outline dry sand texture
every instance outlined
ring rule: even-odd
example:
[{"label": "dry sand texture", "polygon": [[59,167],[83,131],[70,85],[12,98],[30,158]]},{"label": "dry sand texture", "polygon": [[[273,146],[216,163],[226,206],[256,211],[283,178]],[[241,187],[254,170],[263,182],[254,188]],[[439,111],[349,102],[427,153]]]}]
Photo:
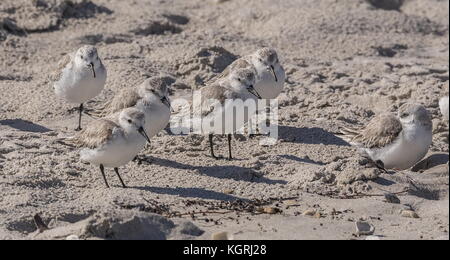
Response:
[{"label": "dry sand texture", "polygon": [[[449,213],[448,181],[448,124],[442,121],[438,109],[438,99],[449,92],[449,2],[444,0],[404,0],[392,9],[381,1],[349,0],[248,0],[244,1],[180,0],[91,1],[67,0],[2,0],[0,7],[0,238],[64,238],[71,234],[84,238],[130,238],[209,239],[213,233],[225,231],[237,239],[365,239],[356,235],[355,221],[363,219],[375,227],[375,234],[382,239],[448,239]],[[81,44],[96,44],[109,72],[106,87],[102,94],[86,105],[90,108],[102,104],[122,88],[135,85],[148,77],[163,74],[172,82],[173,96],[183,96],[218,74],[236,58],[264,46],[276,47],[287,72],[285,91],[280,97],[280,138],[276,146],[260,147],[257,139],[242,137],[235,141],[235,161],[216,161],[208,157],[208,144],[202,136],[178,137],[164,132],[153,139],[151,148],[144,151],[150,162],[142,165],[131,163],[122,169],[122,175],[131,189],[121,189],[112,172],[108,171],[113,189],[106,189],[96,167],[81,163],[77,152],[56,142],[59,137],[71,135],[76,119],[75,111],[63,101],[56,99],[47,77],[63,55],[78,48]],[[366,124],[376,113],[394,109],[409,100],[424,104],[433,116],[434,134],[431,157],[414,170],[385,174],[368,167],[355,150],[333,134],[341,127]],[[36,235],[32,216],[40,214],[51,230]],[[386,203],[384,196],[365,196],[360,194],[382,195],[386,192],[405,192],[398,195],[401,204]],[[227,214],[183,214],[194,211],[215,211]],[[224,140],[217,152],[226,153]],[[152,232],[159,234],[151,237],[144,235]]]}]

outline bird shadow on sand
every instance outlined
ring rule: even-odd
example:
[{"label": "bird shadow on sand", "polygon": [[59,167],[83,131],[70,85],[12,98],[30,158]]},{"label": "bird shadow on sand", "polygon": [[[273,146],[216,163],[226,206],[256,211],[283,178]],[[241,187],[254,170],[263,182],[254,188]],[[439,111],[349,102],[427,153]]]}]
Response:
[{"label": "bird shadow on sand", "polygon": [[40,125],[34,123],[29,121],[27,121],[20,119],[9,119],[7,120],[2,120],[0,121],[0,125],[7,126],[25,132],[40,133],[44,133],[51,132],[52,130]]},{"label": "bird shadow on sand", "polygon": [[325,163],[321,162],[317,162],[307,158],[302,158],[292,155],[279,155],[277,156],[286,159],[291,160],[302,163],[307,164],[313,164],[321,166],[327,165]]},{"label": "bird shadow on sand", "polygon": [[253,169],[237,166],[195,166],[177,162],[165,159],[152,157],[150,160],[150,164],[166,167],[185,170],[196,170],[201,174],[216,178],[223,179],[231,179],[237,181],[243,181],[255,183],[264,183],[270,185],[281,184],[283,185],[288,183],[286,181],[278,180],[272,180],[264,177],[258,172]]},{"label": "bird shadow on sand", "polygon": [[279,126],[278,130],[279,132],[279,139],[284,141],[293,143],[314,144],[334,145],[343,146],[351,146],[347,142],[332,133],[320,128],[300,128],[289,126]]},{"label": "bird shadow on sand", "polygon": [[153,193],[157,194],[178,196],[184,198],[195,198],[208,200],[212,200],[231,201],[241,200],[245,201],[247,199],[244,199],[230,195],[200,188],[184,188],[180,187],[176,188],[162,187],[133,187],[136,189]]}]

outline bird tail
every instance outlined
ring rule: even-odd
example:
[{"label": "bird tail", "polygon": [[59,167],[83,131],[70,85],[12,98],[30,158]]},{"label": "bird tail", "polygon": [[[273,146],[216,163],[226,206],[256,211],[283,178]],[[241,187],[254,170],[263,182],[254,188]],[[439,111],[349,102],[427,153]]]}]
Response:
[{"label": "bird tail", "polygon": [[77,137],[75,136],[71,136],[73,137],[62,137],[55,140],[56,143],[61,144],[65,146],[73,148],[77,148]]},{"label": "bird tail", "polygon": [[357,132],[359,131],[353,128],[344,127],[340,128],[338,133],[335,135],[339,137],[348,143],[354,145],[353,140],[354,137],[360,133]]},{"label": "bird tail", "polygon": [[95,119],[99,119],[107,116],[108,114],[109,116],[109,108],[111,104],[111,101],[109,101],[105,103],[104,104],[93,109],[92,111],[86,112],[85,113]]}]

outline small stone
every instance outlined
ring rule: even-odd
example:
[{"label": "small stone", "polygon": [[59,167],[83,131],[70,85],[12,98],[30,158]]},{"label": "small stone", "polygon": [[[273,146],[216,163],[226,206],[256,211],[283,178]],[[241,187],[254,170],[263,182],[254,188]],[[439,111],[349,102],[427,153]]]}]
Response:
[{"label": "small stone", "polygon": [[306,216],[311,216],[311,217],[316,215],[317,213],[317,211],[313,209],[310,209],[306,211],[301,215]]},{"label": "small stone", "polygon": [[286,200],[288,201],[284,201],[284,204],[289,207],[293,206],[297,206],[300,204],[295,200]]},{"label": "small stone", "polygon": [[365,240],[374,240],[372,241],[376,240],[380,240],[382,239],[378,236],[368,236],[368,238],[367,236]]},{"label": "small stone", "polygon": [[359,221],[355,223],[356,227],[357,235],[360,236],[368,236],[373,235],[373,234],[375,231],[375,227],[367,222],[361,221]]},{"label": "small stone", "polygon": [[386,202],[394,204],[400,204],[401,202],[399,198],[395,195],[390,193],[386,193],[385,195],[384,193],[385,200]]},{"label": "small stone", "polygon": [[401,216],[403,217],[410,218],[414,218],[416,219],[420,218],[418,214],[412,210],[404,210],[401,212]]},{"label": "small stone", "polygon": [[234,193],[234,191],[230,189],[227,189],[222,192],[225,194],[229,194],[227,195],[232,194]]},{"label": "small stone", "polygon": [[66,237],[66,240],[80,240],[80,238],[76,235],[70,235]]},{"label": "small stone", "polygon": [[212,234],[212,240],[233,240],[233,238],[231,234],[230,236],[228,232],[220,232]]}]

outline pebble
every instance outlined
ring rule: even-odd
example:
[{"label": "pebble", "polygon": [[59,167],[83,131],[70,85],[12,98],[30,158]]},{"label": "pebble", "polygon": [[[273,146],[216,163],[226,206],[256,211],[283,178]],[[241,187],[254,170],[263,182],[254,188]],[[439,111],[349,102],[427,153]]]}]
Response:
[{"label": "pebble", "polygon": [[411,210],[404,210],[401,212],[401,216],[404,217],[409,218],[413,218],[417,219],[420,218],[418,214],[415,212]]},{"label": "pebble", "polygon": [[362,236],[368,236],[373,235],[373,234],[375,231],[375,227],[369,223],[367,222],[361,221],[359,221],[355,223],[357,234],[357,235]]},{"label": "pebble", "polygon": [[317,211],[313,209],[310,209],[306,211],[301,215],[306,216],[314,216],[316,213],[317,215]]},{"label": "pebble", "polygon": [[368,236],[368,238],[367,236],[365,240],[380,240],[382,239],[378,236]]},{"label": "pebble", "polygon": [[231,234],[230,236],[228,232],[220,232],[216,233],[212,234],[212,235],[211,239],[214,240],[233,240],[233,236]]},{"label": "pebble", "polygon": [[400,204],[401,202],[399,198],[395,195],[390,193],[386,193],[385,195],[384,193],[385,200],[386,202],[394,204]]},{"label": "pebble", "polygon": [[76,235],[70,235],[66,237],[66,240],[80,240],[80,238]]}]

